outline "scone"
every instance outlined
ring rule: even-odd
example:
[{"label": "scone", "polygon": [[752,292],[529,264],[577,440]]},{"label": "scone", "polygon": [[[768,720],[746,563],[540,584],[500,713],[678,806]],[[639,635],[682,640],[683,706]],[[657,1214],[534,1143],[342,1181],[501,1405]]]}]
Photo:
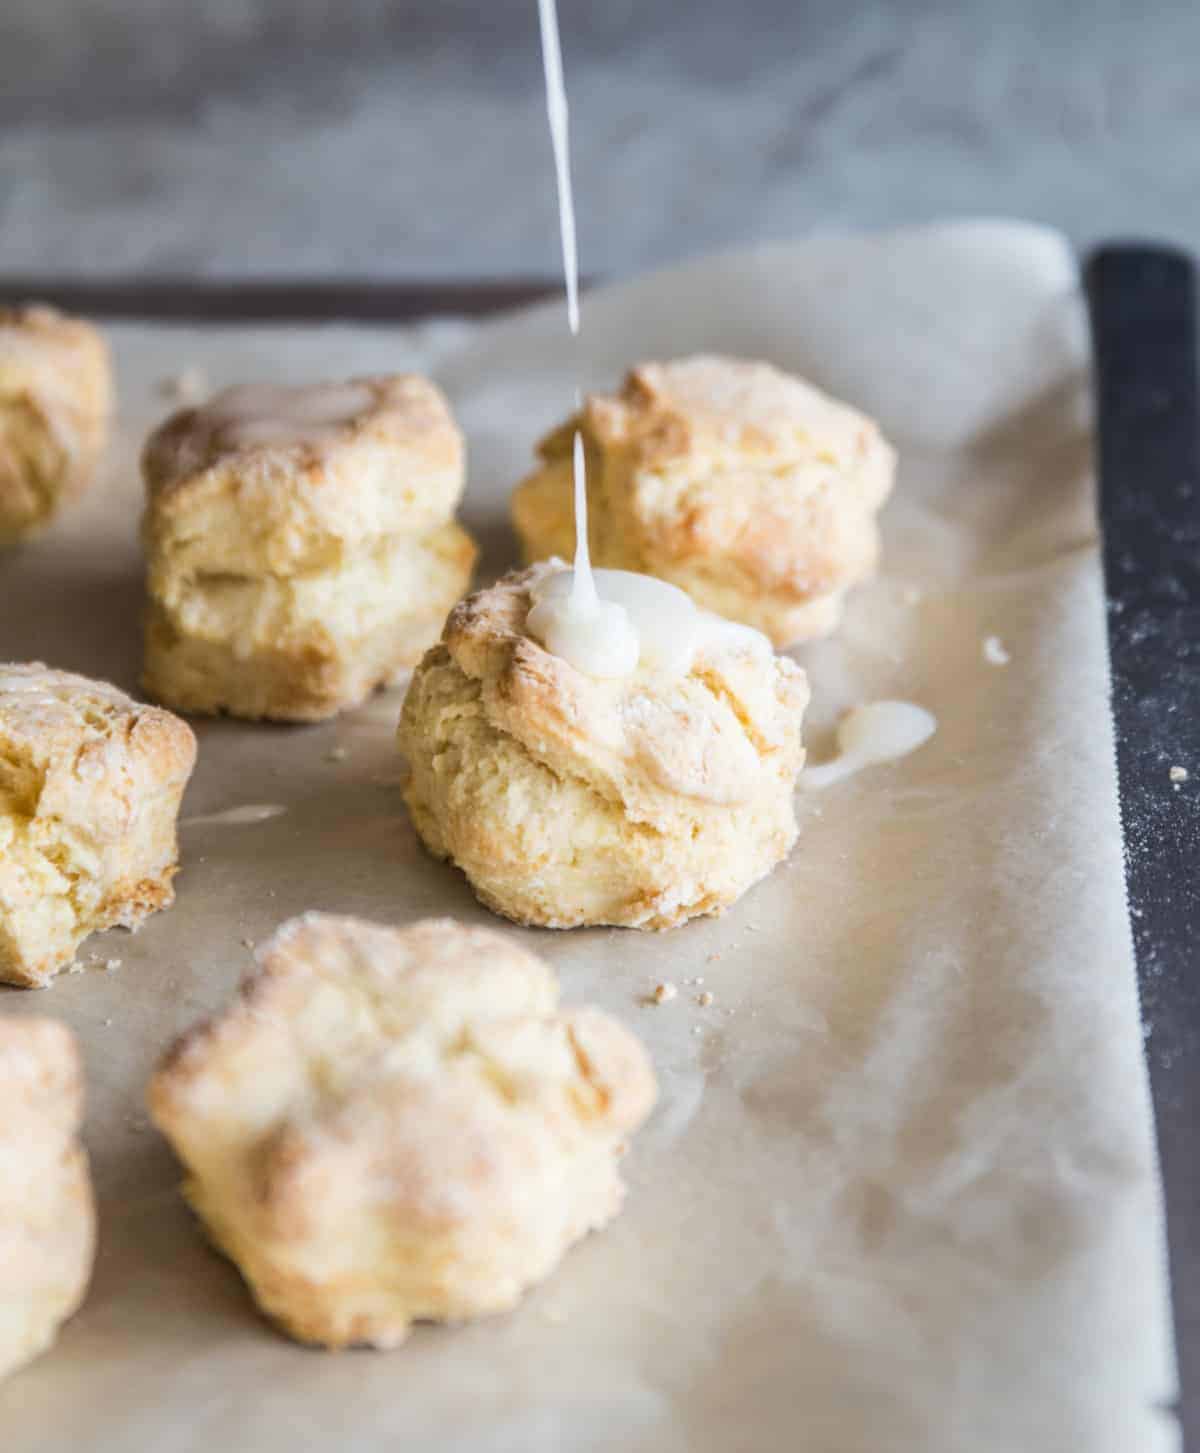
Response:
[{"label": "scone", "polygon": [[0,308],[0,544],[16,540],[45,526],[60,506],[83,491],[94,474],[105,447],[112,401],[112,379],[108,349],[99,331],[83,320],[67,317],[45,306]]},{"label": "scone", "polygon": [[459,603],[447,621],[441,644],[429,651],[414,674],[402,711],[398,741],[410,767],[405,796],[416,829],[432,853],[458,864],[485,905],[518,922],[558,928],[603,924],[665,930],[694,916],[722,912],[787,854],[795,838],[794,785],[803,760],[800,722],[809,697],[805,675],[793,662],[747,643],[748,631],[717,634],[683,674],[640,667],[629,677],[597,680],[549,652],[525,632],[534,589],[562,564],[532,566]]},{"label": "scone", "polygon": [[83,1107],[82,1069],[74,1038],[64,1025],[49,1019],[0,1017],[0,1083],[3,1087],[3,1111],[0,1115],[0,1378],[49,1348],[61,1324],[81,1304],[91,1272],[95,1242],[95,1213],[86,1156],[77,1138]]},{"label": "scone", "polygon": [[227,390],[204,407],[178,412],[149,439],[142,458],[148,498],[143,527],[148,589],[144,685],[155,698],[182,711],[298,721],[323,719],[360,702],[413,664],[436,636],[447,610],[466,590],[477,550],[452,517],[465,480],[463,442],[442,394],[418,376],[392,376],[307,388],[250,387]]},{"label": "scone", "polygon": [[541,466],[518,486],[512,501],[513,519],[528,561],[573,554],[572,439],[579,429],[586,450],[589,532],[593,564],[653,575],[683,588],[702,607],[761,630],[779,647],[828,633],[840,620],[845,592],[874,571],[880,547],[876,515],[892,488],[895,454],[870,419],[766,363],[705,356],[635,367],[615,396],[589,396],[581,412],[541,442]]},{"label": "scone", "polygon": [[168,1053],[148,1087],[149,1110],[188,1170],[185,1192],[219,1246],[237,1263],[262,1309],[296,1339],[317,1344],[395,1346],[416,1320],[461,1321],[512,1308],[526,1288],[548,1276],[570,1244],[615,1216],[624,1194],[617,1163],[625,1140],[643,1121],[656,1098],[653,1074],[639,1041],[598,1009],[560,1009],[554,974],[542,961],[497,933],[433,919],[399,929],[312,913],[285,924],[259,952],[257,967],[227,1012],[188,1034]]},{"label": "scone", "polygon": [[176,821],[180,801],[195,761],[196,741],[188,725],[162,709],[140,705],[110,685],[33,663],[0,665],[0,982],[40,987],[71,962],[77,947],[88,934],[117,925],[131,927],[173,900],[172,880],[177,868]]}]

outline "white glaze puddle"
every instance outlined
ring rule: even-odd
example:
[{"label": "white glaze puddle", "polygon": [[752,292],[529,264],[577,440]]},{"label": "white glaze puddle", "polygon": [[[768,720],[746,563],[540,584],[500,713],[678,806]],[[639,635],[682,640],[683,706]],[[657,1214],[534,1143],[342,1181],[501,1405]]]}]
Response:
[{"label": "white glaze puddle", "polygon": [[535,604],[527,619],[527,630],[553,652],[593,677],[627,676],[639,666],[673,675],[686,675],[698,655],[711,648],[739,648],[768,656],[772,649],[766,637],[756,630],[699,609],[684,591],[657,578],[626,571],[601,569],[593,572],[594,586],[601,593],[591,614],[580,618],[575,612],[577,573],[566,569],[544,578],[533,592]]},{"label": "white glaze puddle", "polygon": [[267,444],[291,444],[321,442],[348,424],[370,407],[374,396],[364,384],[329,384],[305,386],[247,385],[225,389],[199,412],[197,423],[219,433],[223,443],[233,448]]},{"label": "white glaze puddle", "polygon": [[246,825],[266,821],[284,814],[287,809],[281,804],[247,804],[218,812],[189,818],[181,821],[180,826],[187,827],[199,825]]},{"label": "white glaze puddle", "polygon": [[822,788],[843,779],[868,766],[899,759],[915,751],[932,737],[937,728],[936,717],[926,709],[912,703],[886,700],[866,704],[852,709],[841,719],[836,732],[838,756],[829,762],[804,770],[801,783],[807,788]]}]

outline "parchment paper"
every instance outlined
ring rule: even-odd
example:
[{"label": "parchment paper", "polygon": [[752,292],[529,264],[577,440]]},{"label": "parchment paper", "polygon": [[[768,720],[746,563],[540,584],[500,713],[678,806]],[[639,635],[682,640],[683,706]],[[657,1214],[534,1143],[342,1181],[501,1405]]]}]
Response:
[{"label": "parchment paper", "polygon": [[[48,538],[0,561],[0,657],[35,658],[135,686],[138,654],[137,445],[168,407],[158,381],[191,365],[217,385],[263,377],[314,379],[380,369],[429,368],[448,390],[471,441],[467,522],[485,538],[487,574],[513,561],[505,502],[538,434],[567,410],[577,357],[585,386],[611,385],[630,361],[705,349],[766,356],[875,412],[902,452],[899,489],[885,516],[885,574],[855,597],[839,637],[799,653],[812,675],[814,761],[840,708],[862,699],[899,695],[932,708],[941,730],[916,756],[801,800],[803,835],[790,861],[725,917],[656,937],[616,931],[521,935],[559,968],[568,998],[602,1003],[646,1037],[661,1079],[662,1103],[626,1163],[632,1193],[618,1222],[582,1245],[515,1314],[464,1329],[423,1328],[397,1352],[324,1355],[290,1345],[259,1319],[233,1268],[209,1249],[176,1193],[177,1168],[143,1114],[141,1086],[174,1033],[226,1001],[259,939],[285,916],[316,907],[401,923],[434,912],[492,923],[457,875],[420,851],[395,788],[397,690],[330,726],[289,729],[206,722],[185,817],[268,803],[287,811],[254,825],[185,824],[178,904],[132,937],[117,932],[84,946],[83,969],[43,993],[0,993],[0,1013],[59,1013],[83,1036],[89,1073],[88,1137],[101,1204],[101,1250],[89,1300],[50,1353],[0,1388],[0,1443],[8,1453],[254,1450],[802,1450],[812,1453],[1139,1453],[1176,1447],[1160,1204],[1122,875],[1085,392],[1086,357],[1073,263],[1058,237],[1032,228],[985,224],[747,252],[598,292],[585,301],[582,343],[572,346],[557,305],[484,327],[445,322],[418,330],[113,327],[121,387],[121,437],[107,481]],[[682,989],[674,1003],[645,1008],[640,997],[665,978]],[[983,659],[989,634],[1012,654],[1003,668]],[[716,1003],[697,1006],[700,977]]]}]

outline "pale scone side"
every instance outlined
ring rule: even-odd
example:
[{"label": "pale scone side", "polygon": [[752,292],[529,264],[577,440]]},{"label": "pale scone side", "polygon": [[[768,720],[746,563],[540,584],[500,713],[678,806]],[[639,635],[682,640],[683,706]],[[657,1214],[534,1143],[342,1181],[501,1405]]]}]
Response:
[{"label": "pale scone side", "polygon": [[142,456],[148,496],[143,526],[148,595],[144,684],[152,696],[182,710],[201,713],[227,712],[250,719],[320,720],[357,703],[418,660],[449,609],[467,587],[477,550],[452,517],[464,484],[463,441],[442,395],[424,378],[397,376],[359,380],[342,388],[362,391],[362,405],[338,422],[288,439],[238,437],[210,413],[221,401],[176,415],[151,437]]},{"label": "pale scone side", "polygon": [[112,372],[107,345],[98,330],[86,322],[38,305],[0,309],[0,545],[22,538],[46,526],[60,507],[83,491],[94,476],[106,445],[113,393]]},{"label": "pale scone side", "polygon": [[584,675],[524,634],[532,588],[557,562],[515,574],[460,603],[449,617],[441,644],[428,653],[413,676],[402,712],[398,743],[409,764],[405,796],[415,827],[431,851],[456,862],[486,905],[518,922],[561,928],[600,923],[660,930],[726,908],[786,855],[795,840],[794,784],[803,761],[800,725],[809,694],[803,672],[787,659],[734,646],[702,655],[682,678],[663,679],[642,669],[626,680],[598,680]]},{"label": "pale scone side", "polygon": [[110,685],[31,663],[0,665],[0,981],[31,987],[42,986],[71,961],[79,944],[90,934],[116,925],[131,927],[173,900],[172,880],[178,865],[176,821],[182,795],[195,761],[196,741],[188,725],[164,710],[138,704]]},{"label": "pale scone side", "polygon": [[82,1068],[74,1038],[64,1026],[51,1019],[0,1017],[0,1079],[4,1097],[0,1125],[0,1378],[28,1362],[52,1344],[63,1321],[81,1304],[90,1277],[95,1247],[95,1212],[86,1156],[77,1138],[84,1104]]},{"label": "pale scone side", "polygon": [[573,532],[571,447],[577,428],[584,439],[587,462],[590,542],[595,565],[652,574],[687,590],[698,605],[761,630],[779,647],[830,632],[841,617],[845,592],[874,571],[880,550],[876,516],[893,484],[895,453],[868,418],[768,364],[701,356],[633,369],[618,395],[589,397],[580,414],[549,435],[538,448],[542,463],[516,490],[511,507],[527,560],[570,554]]},{"label": "pale scone side", "polygon": [[295,1338],[329,1346],[398,1344],[415,1320],[464,1320],[511,1308],[526,1288],[547,1276],[573,1241],[611,1219],[622,1201],[619,1148],[650,1111],[656,1090],[642,1045],[596,1009],[560,1009],[554,975],[543,962],[497,933],[435,919],[399,929],[313,913],[286,925],[259,951],[257,968],[230,1009],[186,1036],[165,1057],[147,1091],[151,1114],[188,1170],[187,1196],[218,1244],[236,1261],[263,1310]]}]

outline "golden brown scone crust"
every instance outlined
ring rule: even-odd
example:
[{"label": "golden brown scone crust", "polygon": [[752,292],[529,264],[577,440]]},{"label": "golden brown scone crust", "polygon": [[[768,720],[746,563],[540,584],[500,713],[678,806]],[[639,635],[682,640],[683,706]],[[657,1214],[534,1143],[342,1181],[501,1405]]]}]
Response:
[{"label": "golden brown scone crust", "polygon": [[517,573],[461,602],[449,616],[442,639],[416,669],[403,708],[398,740],[411,770],[404,794],[416,829],[433,854],[455,861],[485,904],[515,921],[559,928],[601,923],[663,930],[697,915],[722,912],[787,854],[795,838],[794,785],[803,760],[800,725],[809,694],[804,674],[792,661],[721,638],[700,654],[687,676],[674,677],[641,668],[629,678],[602,681],[585,675],[523,633],[535,583],[563,564],[556,561]]},{"label": "golden brown scone crust", "polygon": [[229,1009],[184,1037],[164,1058],[147,1090],[151,1114],[187,1168],[186,1194],[219,1246],[238,1264],[261,1308],[298,1340],[336,1347],[360,1342],[386,1348],[402,1341],[414,1320],[461,1321],[513,1307],[525,1289],[549,1274],[571,1243],[615,1216],[624,1193],[616,1162],[623,1142],[647,1116],[655,1098],[654,1076],[640,1042],[598,1009],[560,1009],[554,974],[543,962],[498,933],[433,919],[401,929],[313,913],[284,925],[258,953],[256,968]]},{"label": "golden brown scone crust", "polygon": [[160,708],[140,705],[112,686],[34,663],[0,665],[0,982],[41,987],[71,961],[79,944],[88,934],[116,925],[131,927],[173,900],[172,880],[177,868],[176,820],[181,798],[195,761],[196,741],[188,725]]},{"label": "golden brown scone crust", "polygon": [[3,1087],[3,1111],[0,1115],[0,1378],[49,1348],[63,1322],[81,1303],[91,1272],[95,1243],[95,1212],[86,1156],[77,1138],[84,1104],[82,1068],[74,1038],[64,1025],[49,1019],[0,1017],[0,1083]]},{"label": "golden brown scone crust", "polygon": [[571,448],[575,430],[582,431],[587,459],[590,540],[594,564],[655,575],[688,591],[699,605],[760,629],[779,647],[826,633],[838,623],[846,590],[875,571],[879,546],[876,515],[891,490],[896,455],[870,419],[767,364],[713,356],[698,356],[665,363],[647,363],[631,371],[618,395],[589,397],[580,413],[541,441],[541,466],[517,487],[512,515],[528,560],[571,555],[573,536]]},{"label": "golden brown scone crust", "polygon": [[452,519],[465,480],[463,442],[444,398],[431,382],[411,374],[361,379],[329,387],[362,399],[334,424],[289,441],[241,437],[221,411],[221,399],[174,415],[149,439],[142,457],[148,499],[143,525],[149,599],[144,682],[149,694],[182,711],[301,721],[326,718],[359,702],[420,659],[448,610],[467,587],[477,553],[473,541]]},{"label": "golden brown scone crust", "polygon": [[113,394],[112,373],[107,345],[96,327],[80,319],[67,317],[45,306],[0,307],[0,545],[20,538],[45,527],[61,505],[81,494],[93,477],[106,446]]}]

